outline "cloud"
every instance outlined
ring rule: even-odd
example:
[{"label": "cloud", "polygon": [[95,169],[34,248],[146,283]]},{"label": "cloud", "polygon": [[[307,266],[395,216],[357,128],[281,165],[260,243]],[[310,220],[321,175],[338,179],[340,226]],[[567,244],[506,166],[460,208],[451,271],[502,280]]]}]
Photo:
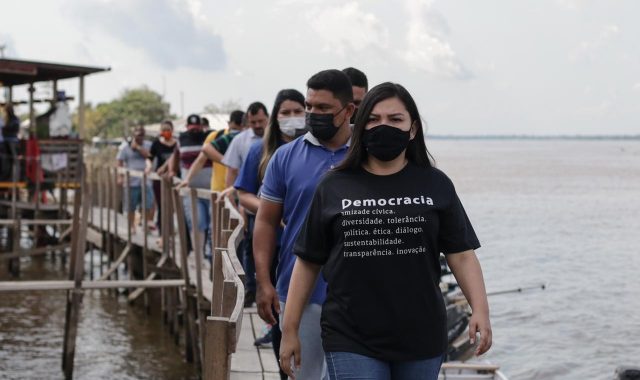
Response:
[{"label": "cloud", "polygon": [[556,4],[562,8],[568,10],[572,10],[572,11],[580,9],[584,5],[585,1],[586,0],[555,0]]},{"label": "cloud", "polygon": [[634,84],[632,88],[634,92],[640,92],[640,82],[638,82]]},{"label": "cloud", "polygon": [[5,58],[15,58],[17,57],[17,53],[15,49],[15,44],[11,36],[11,35],[0,33],[0,48],[3,48],[3,53]]},{"label": "cloud", "polygon": [[577,48],[570,52],[570,59],[575,60],[573,61],[583,58],[588,58],[593,59],[595,56],[598,50],[607,45],[607,43],[620,33],[620,29],[617,25],[614,24],[603,26],[600,32],[594,39],[582,41]]},{"label": "cloud", "polygon": [[472,74],[463,64],[449,43],[444,40],[449,31],[446,23],[440,15],[431,9],[431,2],[426,0],[407,0],[406,5],[408,20],[408,29],[406,37],[407,46],[402,56],[406,64],[413,69],[423,71],[434,76],[452,79],[466,80],[471,78]]},{"label": "cloud", "polygon": [[[362,10],[357,2],[352,1],[333,6],[324,4],[319,7],[312,7],[305,15],[312,29],[323,41],[323,50],[344,57],[350,54],[370,50],[375,50],[379,51],[387,48],[389,44],[389,32],[383,23],[372,13],[368,13]],[[286,2],[281,4],[286,6]]]},{"label": "cloud", "polygon": [[102,32],[130,47],[142,50],[153,62],[166,69],[174,69],[183,67],[207,70],[224,69],[227,61],[222,38],[206,26],[206,18],[200,11],[202,7],[200,0],[152,0],[118,1],[105,0],[95,1],[84,1],[76,0],[72,3],[75,20],[87,29]]}]

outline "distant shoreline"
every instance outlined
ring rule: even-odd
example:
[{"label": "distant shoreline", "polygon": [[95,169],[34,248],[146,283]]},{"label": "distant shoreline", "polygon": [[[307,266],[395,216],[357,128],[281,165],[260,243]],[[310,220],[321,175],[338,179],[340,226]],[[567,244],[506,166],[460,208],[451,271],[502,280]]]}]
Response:
[{"label": "distant shoreline", "polygon": [[542,135],[538,136],[534,135],[427,135],[427,139],[446,140],[640,140],[640,135]]}]

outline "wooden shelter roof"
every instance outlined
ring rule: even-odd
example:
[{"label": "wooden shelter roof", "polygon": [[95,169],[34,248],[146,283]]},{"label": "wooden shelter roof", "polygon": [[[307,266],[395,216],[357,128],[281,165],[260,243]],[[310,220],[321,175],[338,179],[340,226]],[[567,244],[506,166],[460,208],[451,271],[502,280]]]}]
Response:
[{"label": "wooden shelter roof", "polygon": [[110,71],[110,67],[95,67],[72,65],[48,62],[44,62],[20,60],[0,58],[0,85],[5,86],[11,86],[20,85],[44,81],[49,81],[73,78],[104,71]]}]

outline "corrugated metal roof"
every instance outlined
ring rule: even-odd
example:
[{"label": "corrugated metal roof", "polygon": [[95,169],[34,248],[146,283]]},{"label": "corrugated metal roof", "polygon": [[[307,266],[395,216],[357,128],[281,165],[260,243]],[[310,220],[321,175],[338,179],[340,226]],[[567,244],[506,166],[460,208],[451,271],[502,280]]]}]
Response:
[{"label": "corrugated metal roof", "polygon": [[47,62],[31,61],[0,58],[0,85],[5,86],[11,86],[20,85],[44,81],[49,81],[79,77],[81,76],[110,70],[110,67],[96,67],[72,65],[66,64]]}]

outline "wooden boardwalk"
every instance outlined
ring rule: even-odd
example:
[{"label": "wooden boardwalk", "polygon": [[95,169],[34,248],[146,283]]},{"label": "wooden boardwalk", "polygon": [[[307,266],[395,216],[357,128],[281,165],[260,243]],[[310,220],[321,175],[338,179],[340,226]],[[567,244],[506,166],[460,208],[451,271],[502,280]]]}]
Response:
[{"label": "wooden boardwalk", "polygon": [[259,317],[255,308],[246,308],[243,318],[242,328],[235,354],[232,355],[231,366],[231,380],[279,380],[278,364],[271,348],[258,348],[254,346],[254,340],[263,335],[265,324]]},{"label": "wooden boardwalk", "polygon": [[[72,379],[78,320],[84,289],[133,288],[128,295],[129,302],[142,299],[148,312],[151,302],[162,312],[165,324],[179,346],[184,344],[186,361],[193,362],[204,380],[279,380],[278,364],[271,348],[256,348],[253,342],[265,332],[265,325],[254,308],[243,308],[245,274],[237,255],[237,249],[244,233],[242,218],[228,200],[218,200],[218,193],[203,190],[175,187],[175,181],[151,177],[161,182],[163,235],[150,231],[146,220],[131,233],[128,218],[122,212],[122,186],[116,178],[122,174],[128,180],[132,177],[141,177],[143,204],[147,174],[118,168],[103,167],[87,171],[91,175],[83,177],[81,190],[74,192],[74,206],[66,209],[73,219],[32,220],[26,225],[72,225],[57,237],[70,251],[69,277],[64,281],[8,282],[0,283],[0,291],[49,290],[67,290],[67,300],[63,354],[63,370],[67,379]],[[504,379],[496,366],[483,363],[463,363],[449,362],[444,364],[440,375],[441,379]],[[185,208],[191,205],[192,223],[198,225],[194,203],[199,199],[210,201],[212,254],[211,261],[205,259],[202,251],[205,235],[200,231],[186,231]],[[100,278],[94,281],[94,270],[89,281],[84,276],[84,262],[88,254],[92,263],[95,249],[100,252]],[[16,231],[20,233],[20,218],[0,221],[0,225],[17,225]],[[16,259],[28,253],[15,251],[3,256]],[[186,240],[194,242],[195,251],[188,251]],[[107,254],[108,268],[103,272],[103,256]],[[120,274],[128,279],[117,279]],[[40,253],[33,249],[30,255]],[[120,270],[125,265],[126,272]]]},{"label": "wooden boardwalk", "polygon": [[[254,344],[255,339],[263,335],[266,325],[259,317],[255,307],[244,309],[240,333],[235,353],[231,354],[231,380],[280,380],[277,361],[273,352],[272,348],[257,348]],[[119,239],[126,242],[128,237],[126,215],[112,212],[108,218],[106,208],[101,211],[99,207],[93,207],[89,212],[90,222],[87,235],[87,241],[102,249],[103,241],[100,228],[104,231],[116,232]],[[207,302],[212,303],[213,283],[210,277],[211,265],[208,260],[203,260],[200,276],[203,296]],[[162,237],[154,232],[146,236],[148,250],[156,255],[156,260],[161,260],[163,252]],[[187,269],[192,286],[196,287],[198,274],[195,256],[193,252],[187,256]],[[144,247],[145,243],[144,229],[139,225],[131,236],[131,243],[138,247]],[[179,256],[173,260],[179,268],[182,263]],[[180,246],[179,237],[175,236],[175,245]],[[180,250],[176,249],[175,254],[180,256]],[[239,260],[235,265],[240,265]]]}]

